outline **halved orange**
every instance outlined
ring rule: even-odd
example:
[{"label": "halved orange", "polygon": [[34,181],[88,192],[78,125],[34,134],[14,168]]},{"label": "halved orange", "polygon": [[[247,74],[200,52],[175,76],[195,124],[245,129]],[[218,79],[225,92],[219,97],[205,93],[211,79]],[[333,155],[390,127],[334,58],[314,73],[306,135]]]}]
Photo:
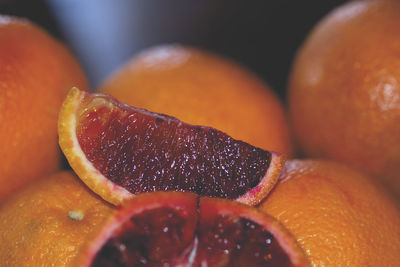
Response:
[{"label": "halved orange", "polygon": [[281,154],[260,149],[235,139],[211,127],[195,126],[182,122],[173,117],[148,111],[123,104],[106,94],[91,94],[72,87],[64,102],[59,115],[59,143],[71,166],[78,175],[92,190],[111,203],[118,204],[138,193],[157,191],[189,191],[205,196],[229,198],[251,205],[259,203],[268,193],[276,183],[286,158]]},{"label": "halved orange", "polygon": [[309,266],[307,259],[291,234],[274,218],[262,213],[256,209],[230,200],[217,198],[199,197],[193,193],[183,192],[157,192],[140,194],[115,211],[108,221],[101,225],[94,233],[80,252],[77,259],[77,266],[218,266]]}]

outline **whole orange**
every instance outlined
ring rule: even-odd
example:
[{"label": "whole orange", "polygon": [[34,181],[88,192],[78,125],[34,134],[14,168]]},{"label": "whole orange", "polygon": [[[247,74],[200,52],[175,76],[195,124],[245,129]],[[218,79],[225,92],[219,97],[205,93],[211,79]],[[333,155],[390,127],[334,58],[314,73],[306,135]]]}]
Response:
[{"label": "whole orange", "polygon": [[69,51],[60,43],[51,37],[44,31],[27,20],[4,16],[0,16],[0,145],[0,202],[13,190],[32,180],[55,171],[60,167],[60,154],[57,142],[57,117],[60,106],[69,89],[75,85],[87,89],[87,82],[77,62]]},{"label": "whole orange", "polygon": [[86,238],[93,230],[113,209],[82,184],[79,179],[70,172],[60,172],[48,177],[38,180],[12,195],[0,207],[0,261],[2,266],[68,266],[74,259]]},{"label": "whole orange", "polygon": [[306,253],[314,266],[397,266],[400,261],[400,212],[387,194],[374,184],[372,180],[360,173],[338,163],[319,160],[293,160],[287,162],[279,183],[261,205],[260,209],[275,217],[291,231]]},{"label": "whole orange", "polygon": [[400,1],[380,0],[374,1],[352,1],[338,8],[325,17],[314,29],[298,52],[292,70],[288,91],[290,115],[297,141],[306,156],[332,159],[348,164],[365,172],[383,182],[400,197]]},{"label": "whole orange", "polygon": [[166,45],[152,48],[140,53],[118,71],[101,86],[101,91],[111,94],[119,100],[130,105],[174,116],[183,121],[193,124],[209,126],[219,129],[236,139],[240,139],[253,145],[268,150],[288,153],[292,152],[288,126],[282,106],[278,98],[266,84],[249,71],[234,62],[216,55],[194,48],[176,45]]}]

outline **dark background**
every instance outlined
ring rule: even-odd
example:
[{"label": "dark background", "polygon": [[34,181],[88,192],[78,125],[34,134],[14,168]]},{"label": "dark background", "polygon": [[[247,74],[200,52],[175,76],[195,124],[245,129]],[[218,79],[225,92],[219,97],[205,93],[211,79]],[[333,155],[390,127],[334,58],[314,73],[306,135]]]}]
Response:
[{"label": "dark background", "polygon": [[322,1],[312,0],[299,1],[293,0],[258,1],[232,0],[205,0],[201,1],[179,0],[53,0],[0,0],[0,13],[27,17],[47,30],[54,36],[66,42],[78,57],[91,83],[93,89],[114,70],[139,51],[153,45],[165,43],[180,43],[194,45],[229,57],[253,70],[273,87],[284,100],[286,83],[291,64],[296,51],[313,26],[332,9],[347,1],[335,0]]}]

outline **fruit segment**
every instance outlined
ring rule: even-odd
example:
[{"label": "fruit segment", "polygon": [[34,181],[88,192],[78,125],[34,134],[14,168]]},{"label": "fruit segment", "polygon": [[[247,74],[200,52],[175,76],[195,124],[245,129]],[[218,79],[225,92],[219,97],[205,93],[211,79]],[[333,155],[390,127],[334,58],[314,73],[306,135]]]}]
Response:
[{"label": "fruit segment", "polygon": [[59,124],[60,145],[74,170],[86,184],[108,201],[118,204],[135,194],[143,192],[164,191],[189,191],[205,196],[235,199],[248,204],[256,204],[263,199],[276,182],[284,161],[284,157],[276,153],[260,149],[238,140],[232,138],[226,134],[210,127],[190,125],[170,116],[151,112],[120,103],[110,96],[103,94],[90,94],[73,88],[68,96],[60,113]]},{"label": "fruit segment", "polygon": [[82,253],[80,258],[84,266],[211,266],[303,266],[307,264],[302,252],[287,231],[276,221],[271,217],[261,214],[257,210],[229,200],[216,198],[202,198],[191,193],[173,192],[143,193],[123,207],[105,224],[95,238],[89,241],[89,245]]}]

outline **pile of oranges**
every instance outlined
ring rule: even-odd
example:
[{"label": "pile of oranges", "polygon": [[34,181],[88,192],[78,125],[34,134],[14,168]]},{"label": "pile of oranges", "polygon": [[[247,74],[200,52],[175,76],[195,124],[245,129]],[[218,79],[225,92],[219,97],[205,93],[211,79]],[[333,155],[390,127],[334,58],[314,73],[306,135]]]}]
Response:
[{"label": "pile of oranges", "polygon": [[[124,103],[156,112],[168,114],[192,124],[211,126],[260,148],[285,153],[291,158],[300,157],[314,159],[292,159],[287,162],[278,184],[258,208],[277,218],[295,237],[314,266],[332,265],[337,266],[394,266],[400,262],[400,13],[400,2],[394,0],[351,1],[333,11],[314,28],[295,57],[288,85],[288,104],[284,105],[269,86],[248,70],[229,60],[195,48],[176,45],[151,48],[136,56],[100,86],[99,91],[109,93]],[[62,171],[62,155],[58,147],[57,126],[58,111],[69,89],[74,86],[88,90],[87,81],[77,62],[66,48],[37,26],[26,20],[7,17],[0,17],[0,187],[0,261],[6,266],[21,266],[31,261],[40,266],[47,266],[51,262],[58,266],[70,265],[92,229],[110,213],[113,208],[89,190],[70,171]]]}]

